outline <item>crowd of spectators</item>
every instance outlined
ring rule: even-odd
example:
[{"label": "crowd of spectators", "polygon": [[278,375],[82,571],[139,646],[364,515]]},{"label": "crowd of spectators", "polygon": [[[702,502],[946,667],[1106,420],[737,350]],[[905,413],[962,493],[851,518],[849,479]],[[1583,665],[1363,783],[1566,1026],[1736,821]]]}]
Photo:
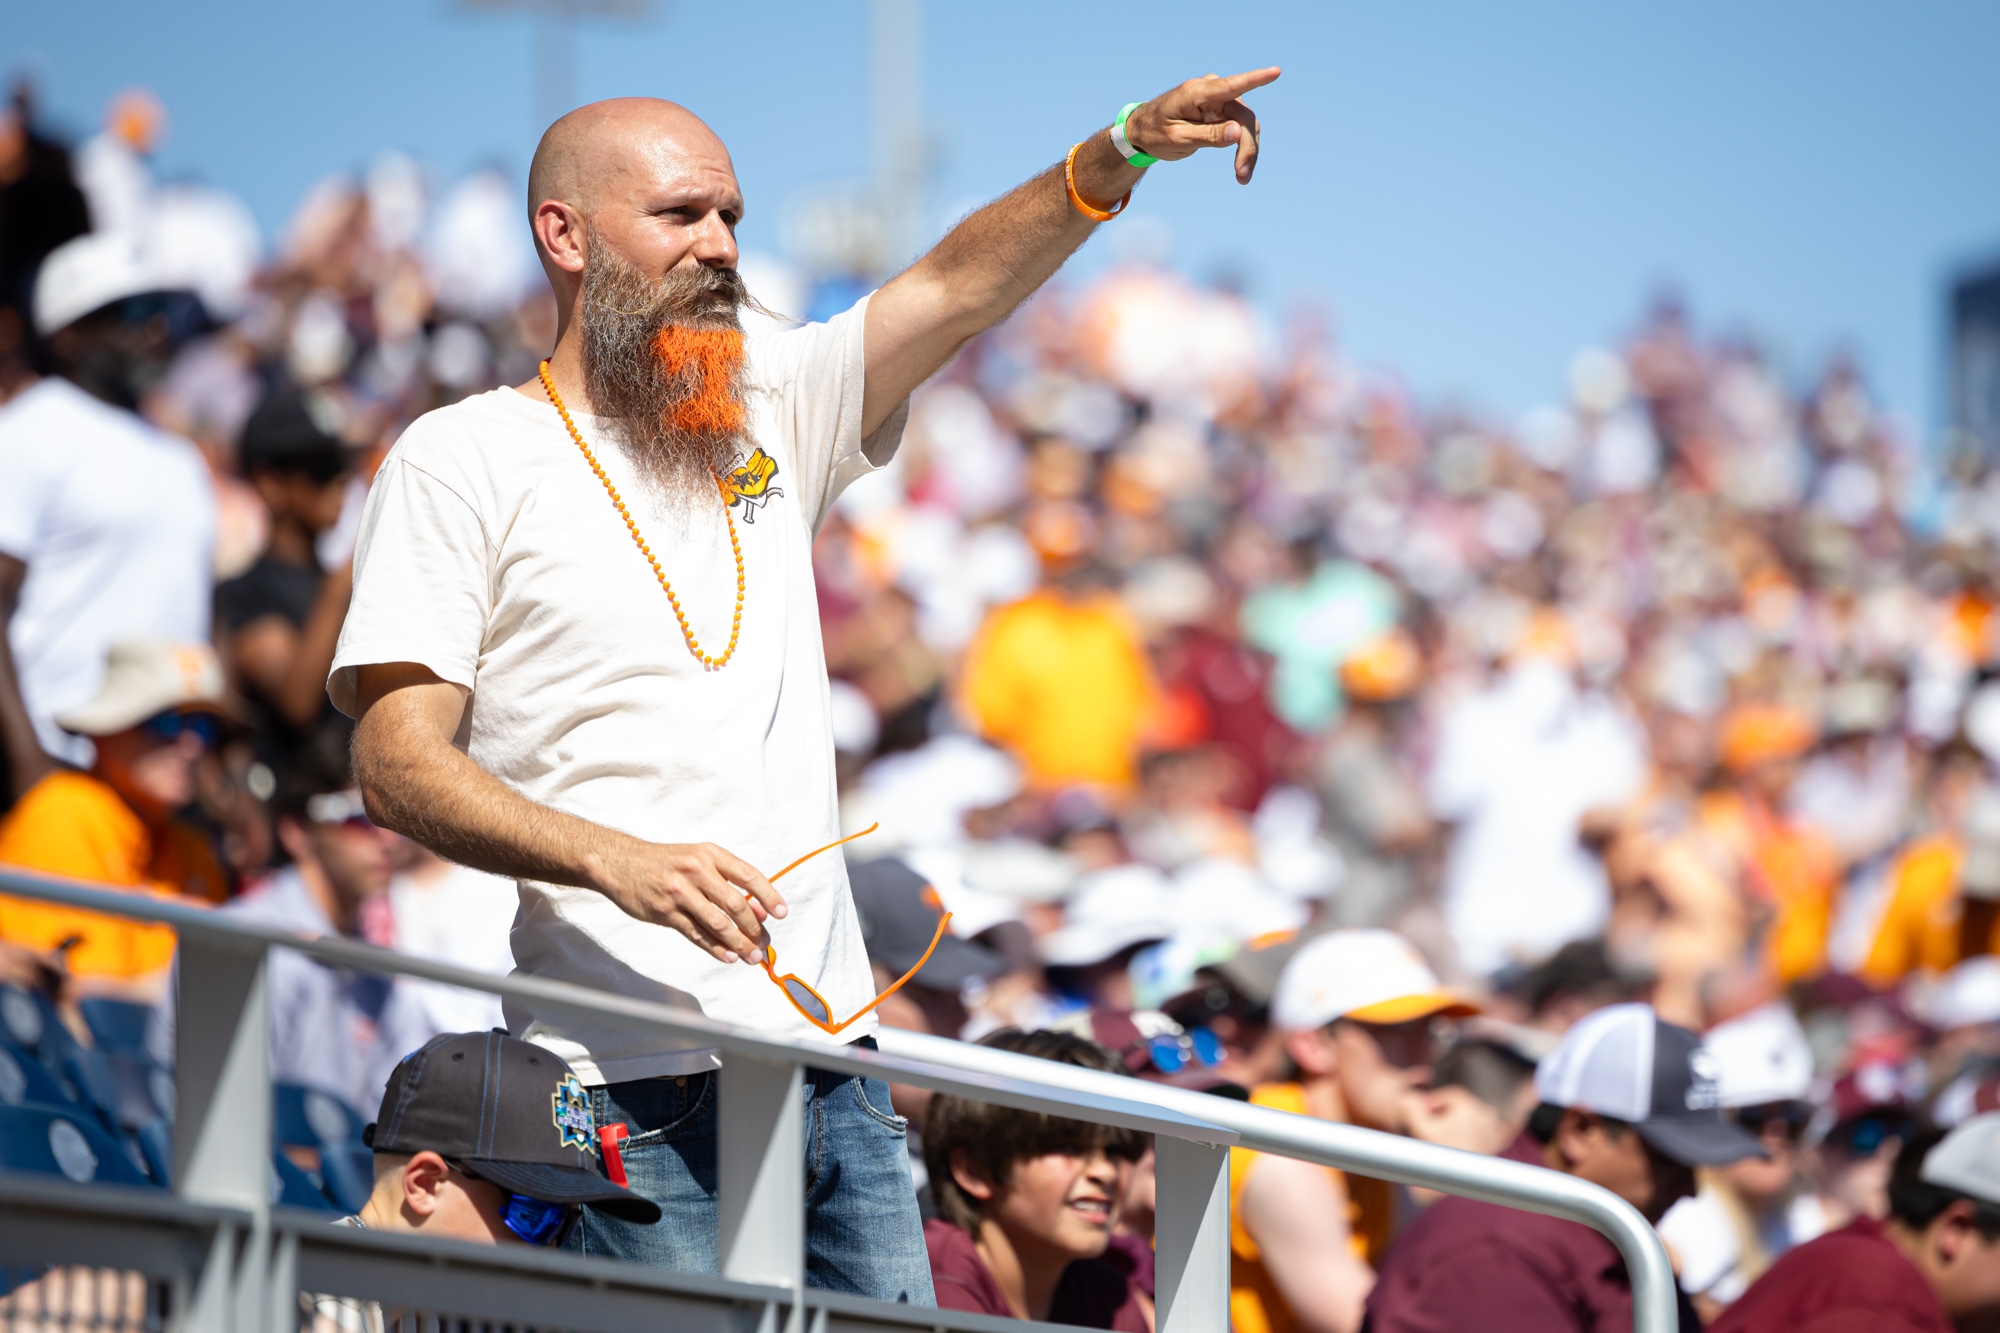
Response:
[{"label": "crowd of spectators", "polygon": [[[1577,355],[1562,400],[1510,424],[1434,404],[1349,363],[1313,317],[1275,334],[1243,295],[1132,263],[1036,299],[919,393],[896,461],[843,496],[815,550],[844,829],[857,902],[882,986],[917,963],[943,910],[953,934],[880,1013],[886,1022],[1574,1170],[1618,1158],[1615,1112],[1550,1095],[1549,1055],[1586,1015],[1648,1004],[1661,1032],[1707,1033],[1699,1058],[1723,1115],[1760,1153],[1678,1156],[1686,1182],[1649,1199],[1694,1306],[1713,1318],[1794,1246],[1891,1212],[1891,1170],[1903,1148],[2000,1102],[2000,473],[1954,458],[1932,477],[1845,359],[1804,375],[1662,300],[1620,345]],[[483,172],[430,199],[424,173],[401,157],[317,186],[269,253],[227,195],[149,178],[160,107],[131,93],[73,156],[38,130],[24,94],[0,125],[0,728],[6,759],[0,862],[203,899],[255,919],[505,971],[514,891],[369,825],[346,768],[347,725],[323,690],[348,596],[353,532],[374,464],[415,416],[477,390],[528,380],[553,337],[553,305],[523,279],[514,187]],[[944,1297],[981,1309],[1150,1326],[1146,1145],[898,1089]],[[1357,1328],[1398,1239],[1433,1201],[1377,1182],[1243,1153],[1232,1173],[1238,1329]],[[434,1034],[492,1027],[498,1006],[451,989],[339,975],[302,959],[274,981],[281,1075],[371,1112],[396,1061]],[[0,898],[0,965],[14,985],[153,1003],[155,1053],[171,1058],[170,934]],[[1015,1169],[1054,1156],[1082,1164],[1060,1181]]]}]

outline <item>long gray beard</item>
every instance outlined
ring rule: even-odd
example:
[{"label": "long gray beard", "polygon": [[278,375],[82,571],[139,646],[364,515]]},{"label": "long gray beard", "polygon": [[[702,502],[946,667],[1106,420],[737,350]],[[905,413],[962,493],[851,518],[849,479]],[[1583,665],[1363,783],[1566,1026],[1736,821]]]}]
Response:
[{"label": "long gray beard", "polygon": [[[604,421],[649,488],[682,516],[716,503],[718,474],[727,472],[746,445],[742,432],[691,432],[675,425],[675,412],[705,389],[697,374],[667,375],[654,343],[666,327],[740,331],[740,307],[758,308],[734,269],[676,268],[656,280],[622,259],[592,233],[589,240],[582,295],[580,347],[585,386],[595,415]],[[740,371],[727,391],[740,397],[748,391]]]}]

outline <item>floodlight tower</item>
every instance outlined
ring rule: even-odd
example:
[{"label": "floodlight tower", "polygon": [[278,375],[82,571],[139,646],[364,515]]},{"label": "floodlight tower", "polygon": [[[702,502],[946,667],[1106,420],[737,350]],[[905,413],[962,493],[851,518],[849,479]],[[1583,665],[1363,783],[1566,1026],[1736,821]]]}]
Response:
[{"label": "floodlight tower", "polygon": [[874,190],[883,228],[881,263],[891,273],[911,258],[912,250],[921,240],[921,214],[930,148],[923,117],[922,69],[923,27],[922,0],[873,0],[871,17],[870,108],[872,125]]},{"label": "floodlight tower", "polygon": [[577,35],[580,21],[590,18],[615,18],[642,21],[652,17],[656,7],[655,0],[458,0],[457,9],[470,13],[522,13],[533,19],[534,78],[536,126],[544,127],[576,105],[579,61]]}]

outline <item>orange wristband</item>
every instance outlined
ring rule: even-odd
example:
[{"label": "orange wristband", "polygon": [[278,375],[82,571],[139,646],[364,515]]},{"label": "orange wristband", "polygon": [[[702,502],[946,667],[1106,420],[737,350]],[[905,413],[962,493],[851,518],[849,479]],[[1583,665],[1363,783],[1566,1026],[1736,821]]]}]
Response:
[{"label": "orange wristband", "polygon": [[1071,149],[1065,159],[1064,176],[1068,199],[1078,212],[1087,218],[1098,223],[1109,221],[1123,211],[1129,202],[1132,191],[1128,191],[1110,211],[1096,208],[1083,199],[1077,191],[1074,180],[1074,159],[1085,143],[1080,142]]}]

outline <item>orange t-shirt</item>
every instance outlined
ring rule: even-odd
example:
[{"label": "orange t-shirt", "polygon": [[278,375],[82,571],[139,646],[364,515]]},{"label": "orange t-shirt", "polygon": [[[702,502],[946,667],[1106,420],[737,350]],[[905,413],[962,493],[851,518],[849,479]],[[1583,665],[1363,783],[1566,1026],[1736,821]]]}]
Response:
[{"label": "orange t-shirt", "polygon": [[[165,896],[183,894],[218,902],[226,895],[226,881],[204,837],[183,825],[171,825],[158,839],[107,783],[87,774],[61,770],[37,782],[0,823],[0,865],[122,887]],[[150,974],[171,962],[176,937],[168,927],[0,895],[0,939],[38,949],[50,949],[75,936],[81,941],[68,952],[68,966],[73,974],[131,978]]]},{"label": "orange t-shirt", "polygon": [[[1916,841],[1899,855],[1890,870],[1891,894],[1866,961],[1861,966],[1861,977],[1879,987],[1889,987],[1915,971],[1943,972],[1970,956],[1963,949],[1961,923],[1965,905],[1957,887],[1962,850],[1954,839],[1939,836]],[[1995,922],[1983,951],[2000,955],[2000,921]]]},{"label": "orange t-shirt", "polygon": [[991,613],[965,655],[962,694],[982,733],[1024,760],[1031,783],[1045,788],[1087,781],[1122,787],[1132,783],[1135,754],[1153,713],[1157,691],[1139,630],[1114,597],[1073,601],[1044,590]]},{"label": "orange t-shirt", "polygon": [[1834,894],[1839,882],[1839,861],[1830,841],[1809,828],[1774,817],[1735,792],[1705,796],[1698,807],[1701,826],[1743,858],[1749,896],[1762,899],[1774,911],[1765,949],[1778,979],[1787,984],[1816,974],[1825,968]]},{"label": "orange t-shirt", "polygon": [[[1292,1333],[1300,1325],[1262,1262],[1260,1248],[1243,1226],[1240,1197],[1252,1171],[1265,1154],[1242,1148],[1230,1149],[1231,1265],[1231,1325],[1234,1333]],[[1355,1255],[1378,1267],[1394,1236],[1394,1189],[1387,1181],[1349,1175],[1331,1167],[1325,1169],[1343,1188],[1348,1200],[1350,1233],[1349,1246]],[[1251,1093],[1251,1105],[1307,1115],[1303,1086],[1289,1083],[1262,1085]]]}]

